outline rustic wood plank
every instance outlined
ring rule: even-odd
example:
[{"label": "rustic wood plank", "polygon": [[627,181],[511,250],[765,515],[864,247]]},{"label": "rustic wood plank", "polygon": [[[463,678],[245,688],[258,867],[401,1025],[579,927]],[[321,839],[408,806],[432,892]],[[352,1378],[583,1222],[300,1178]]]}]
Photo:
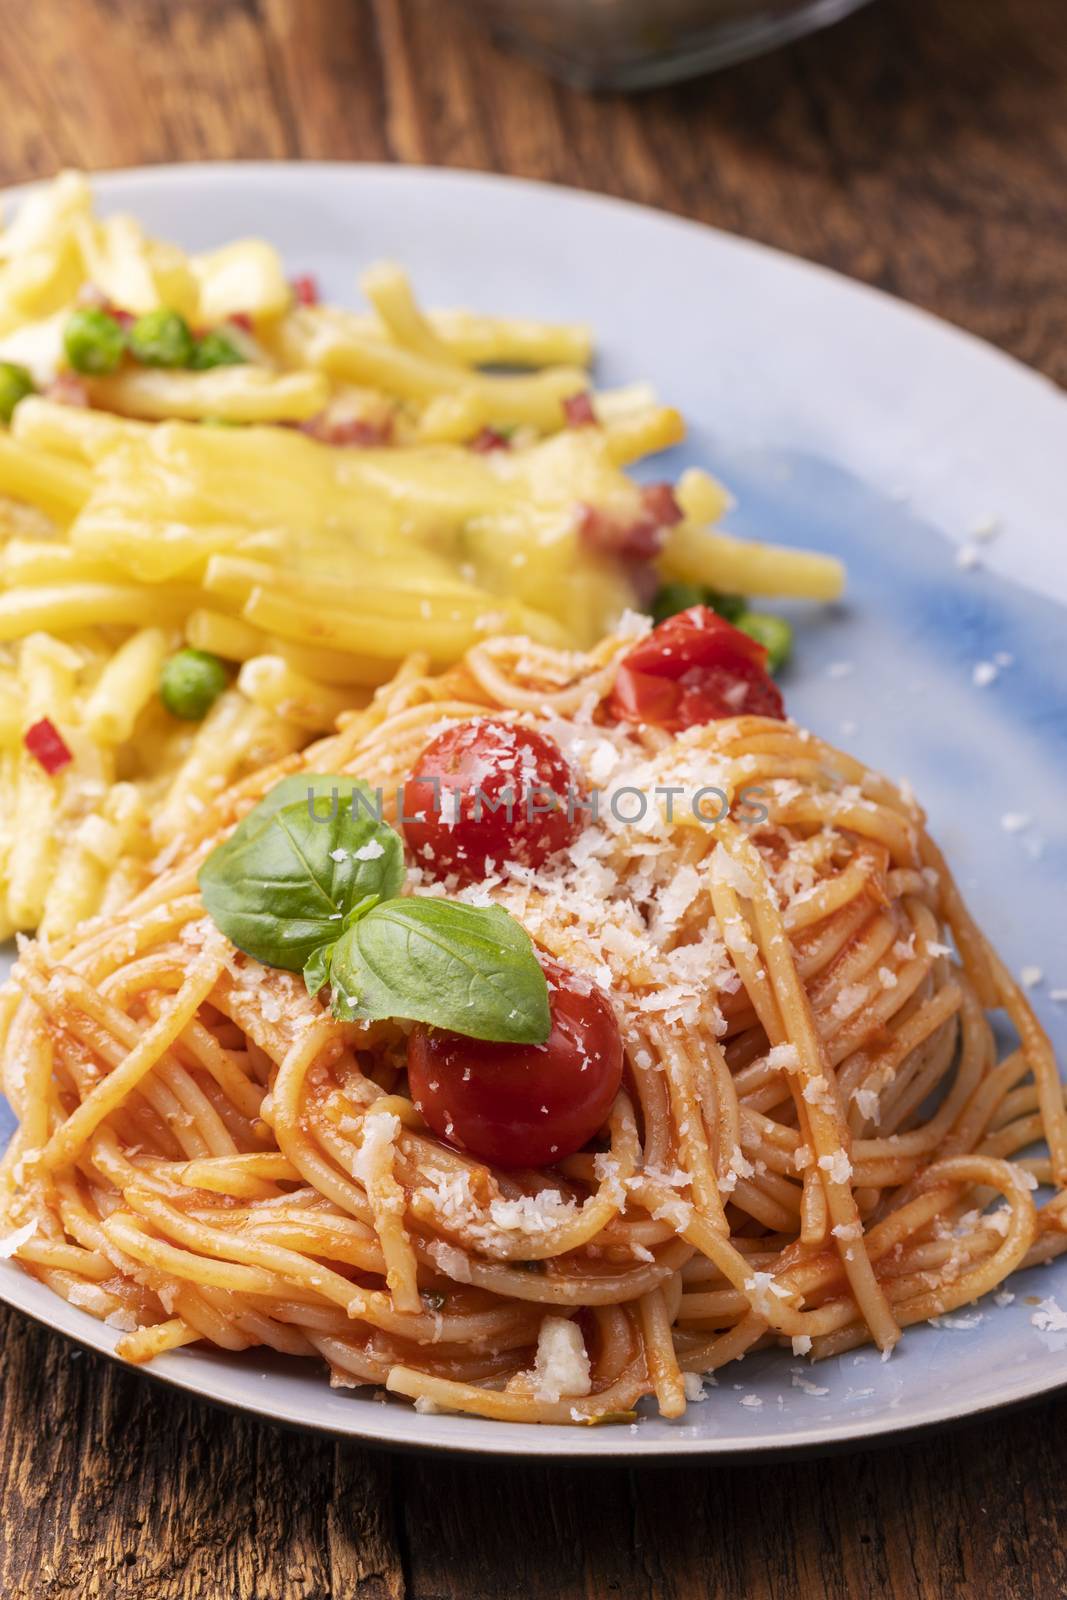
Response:
[{"label": "rustic wood plank", "polygon": [[149,1600],[348,1600],[493,1600],[508,1591],[536,1600],[578,1600],[615,1595],[652,1600],[883,1596],[888,1600],[946,1600],[951,1597],[1041,1600],[1067,1591],[1067,1556],[1062,1543],[1065,1402],[887,1449],[809,1462],[623,1469],[396,1458],[290,1433],[183,1398],[70,1345],[11,1312],[0,1312],[0,1590],[7,1600],[109,1600],[128,1593]]},{"label": "rustic wood plank", "polygon": [[[453,0],[0,0],[0,182],[48,174],[65,163],[93,167],[209,158],[298,157],[416,161],[502,171],[602,190],[700,218],[823,262],[927,307],[1067,381],[1067,229],[1062,224],[1067,155],[1067,13],[1059,0],[881,0],[834,31],[717,78],[633,98],[576,95],[495,46]],[[438,1600],[502,1596],[846,1600],[873,1593],[891,1600],[1044,1600],[1066,1592],[1064,1402],[895,1449],[801,1464],[604,1471],[395,1458],[280,1431],[179,1397],[0,1310],[0,1595],[15,1600]]]},{"label": "rustic wood plank", "polygon": [[726,74],[635,98],[582,95],[561,87],[490,42],[458,0],[170,0],[52,0],[47,8],[0,0],[0,79],[8,90],[0,138],[0,179],[27,177],[78,161],[92,167],[181,159],[292,156],[419,161],[510,172],[593,188],[692,215],[818,260],[914,301],[1002,345],[1062,381],[1067,377],[1067,232],[1062,223],[1067,150],[1067,18],[1056,0],[881,0],[832,31]]},{"label": "rustic wood plank", "polygon": [[413,1464],[407,1483],[404,1514],[422,1537],[411,1539],[411,1594],[479,1600],[500,1594],[499,1574],[508,1571],[515,1591],[534,1600],[576,1600],[615,1594],[659,1600],[793,1600],[797,1596],[847,1600],[869,1595],[892,1600],[1041,1600],[1067,1591],[1067,1563],[1055,1529],[1064,1512],[1062,1435],[1067,1403],[895,1447],[806,1462],[628,1470],[533,1467],[484,1469],[468,1464]]},{"label": "rustic wood plank", "polygon": [[0,1593],[8,1600],[110,1600],[126,1592],[154,1600],[325,1600],[331,1596],[397,1600],[405,1593],[396,1535],[390,1458],[279,1430],[190,1400],[43,1331],[13,1312],[0,1313]]}]

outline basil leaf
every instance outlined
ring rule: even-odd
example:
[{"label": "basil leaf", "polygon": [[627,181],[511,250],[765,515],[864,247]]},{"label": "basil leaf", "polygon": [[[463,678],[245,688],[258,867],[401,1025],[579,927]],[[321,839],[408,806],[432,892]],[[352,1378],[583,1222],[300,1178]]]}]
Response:
[{"label": "basil leaf", "polygon": [[314,997],[330,979],[333,953],[336,947],[336,940],[330,943],[318,946],[308,958],[303,968],[303,975],[307,992]]},{"label": "basil leaf", "polygon": [[[341,934],[346,916],[365,901],[364,909],[399,892],[404,873],[402,842],[394,830],[359,806],[353,815],[353,790],[371,800],[366,786],[328,775],[297,775],[278,784],[204,862],[197,877],[206,908],[219,928],[236,946],[266,964],[299,972],[322,946],[331,945]],[[321,797],[337,790],[338,800],[331,816],[309,809],[308,790]]]},{"label": "basil leaf", "polygon": [[546,979],[525,929],[500,907],[482,908],[455,901],[415,897],[377,905],[338,940],[332,960],[335,1014],[348,1020],[394,1018],[418,1021],[480,1039],[503,1042],[544,1043],[551,1027]]},{"label": "basil leaf", "polygon": [[[315,949],[304,965],[303,974],[308,993],[313,996],[318,994],[322,987],[330,980],[333,954],[337,944],[336,940]],[[368,894],[346,912],[341,923],[341,930],[345,931],[369,912],[381,900],[378,894]]]}]

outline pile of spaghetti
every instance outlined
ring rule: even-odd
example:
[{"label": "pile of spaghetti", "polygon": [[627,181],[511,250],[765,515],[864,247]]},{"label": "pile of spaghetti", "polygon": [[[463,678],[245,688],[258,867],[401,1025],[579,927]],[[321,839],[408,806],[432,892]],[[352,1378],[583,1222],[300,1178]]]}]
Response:
[{"label": "pile of spaghetti", "polygon": [[[66,939],[23,944],[7,1002],[4,1083],[21,1124],[3,1164],[3,1205],[19,1262],[58,1294],[122,1330],[119,1353],[137,1362],[198,1339],[230,1351],[256,1346],[325,1360],[334,1384],[379,1386],[432,1407],[515,1421],[587,1423],[629,1417],[643,1395],[677,1417],[708,1374],[766,1344],[818,1359],[872,1341],[887,1355],[905,1327],[976,1300],[1016,1270],[1067,1248],[1067,1120],[1054,1058],[1025,998],[971,920],[913,801],[885,780],[790,722],[741,714],[672,734],[607,716],[604,705],[633,636],[622,630],[582,656],[506,637],[482,643],[440,676],[415,657],[332,737],[227,792],[202,814],[120,916],[95,918]],[[263,967],[234,949],[205,914],[196,873],[206,854],[280,777],[301,770],[353,774],[391,794],[442,727],[492,714],[549,735],[588,785],[609,791],[761,790],[762,813],[707,822],[686,799],[627,823],[607,804],[560,856],[536,871],[500,866],[459,896],[508,909],[544,954],[582,974],[610,998],[626,1048],[623,1086],[598,1140],[546,1170],[495,1170],[432,1135],[407,1092],[404,1024],[338,1022],[295,974]],[[1005,1011],[1019,1042],[1000,1052],[987,1013]],[[409,866],[406,893],[441,892],[420,862]],[[1038,1210],[1034,1191],[1051,1183],[1056,1195]]]}]

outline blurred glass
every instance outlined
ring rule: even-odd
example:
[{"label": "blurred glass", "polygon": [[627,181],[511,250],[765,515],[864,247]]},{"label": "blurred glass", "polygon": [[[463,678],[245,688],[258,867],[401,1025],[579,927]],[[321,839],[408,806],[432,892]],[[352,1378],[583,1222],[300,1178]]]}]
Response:
[{"label": "blurred glass", "polygon": [[649,87],[696,75],[765,51],[844,17],[868,0],[466,0],[466,4],[484,15],[496,39],[520,49],[553,74],[579,87],[626,89]]}]

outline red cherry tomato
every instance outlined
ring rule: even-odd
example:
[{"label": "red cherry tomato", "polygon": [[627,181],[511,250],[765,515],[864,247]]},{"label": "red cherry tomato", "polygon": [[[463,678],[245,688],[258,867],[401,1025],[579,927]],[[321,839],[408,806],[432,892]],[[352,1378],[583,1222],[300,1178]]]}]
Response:
[{"label": "red cherry tomato", "polygon": [[550,856],[573,841],[582,828],[577,780],[559,748],[544,735],[513,723],[487,718],[453,725],[423,749],[404,788],[402,821],[408,844],[418,860],[442,874],[455,873],[467,881],[481,880],[505,860],[538,869]]},{"label": "red cherry tomato", "polygon": [[621,661],[609,703],[609,711],[619,720],[653,724],[673,732],[713,720],[742,715],[757,715],[784,720],[785,712],[781,694],[766,670],[766,648],[705,606],[695,606],[663,621]]},{"label": "red cherry tomato", "polygon": [[490,1043],[419,1025],[409,1036],[407,1065],[410,1092],[415,1105],[434,1132],[449,1144],[493,1165],[506,1168],[550,1166],[582,1148],[603,1125],[622,1080],[623,1052],[618,1025],[606,997],[594,986],[550,961],[545,962],[552,1026],[548,1041],[543,1046]]}]

